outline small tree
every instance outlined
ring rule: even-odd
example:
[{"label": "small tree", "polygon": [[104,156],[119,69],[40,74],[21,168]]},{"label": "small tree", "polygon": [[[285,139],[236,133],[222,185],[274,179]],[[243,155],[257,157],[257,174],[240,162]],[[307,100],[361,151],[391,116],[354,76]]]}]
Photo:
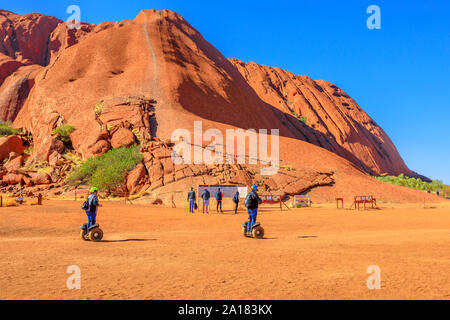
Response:
[{"label": "small tree", "polygon": [[77,168],[69,175],[68,180],[71,183],[87,183],[91,186],[97,187],[103,191],[107,190],[111,191],[118,187],[123,181],[126,173],[134,169],[138,163],[142,161],[143,157],[139,146],[134,146],[130,148],[122,148],[114,149],[99,157],[95,158],[91,158]]},{"label": "small tree", "polygon": [[71,138],[70,140],[70,135],[75,129],[73,126],[69,125],[62,125],[53,130],[52,134],[58,137],[66,146],[71,147],[72,145]]}]

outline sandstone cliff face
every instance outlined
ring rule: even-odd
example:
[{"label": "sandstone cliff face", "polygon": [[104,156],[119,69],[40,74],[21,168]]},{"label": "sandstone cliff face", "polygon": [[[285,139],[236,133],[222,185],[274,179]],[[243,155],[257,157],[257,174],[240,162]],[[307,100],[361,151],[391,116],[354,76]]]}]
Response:
[{"label": "sandstone cliff face", "polygon": [[0,120],[13,121],[23,106],[35,82],[35,78],[41,71],[46,72],[44,67],[54,62],[61,51],[78,43],[88,33],[92,30],[93,26],[83,23],[79,30],[68,30],[66,23],[55,18],[35,13],[23,15],[19,15],[0,9]]},{"label": "sandstone cliff face", "polygon": [[[296,75],[281,69],[264,66],[253,63],[245,63],[233,58],[232,63],[236,66],[247,81],[257,93],[261,99],[285,113],[299,117],[304,117],[307,127],[302,128],[302,139],[335,152],[371,173],[378,175],[385,173],[397,175],[401,173],[413,175],[406,166],[392,142],[383,129],[360,108],[357,103],[342,90],[336,86],[326,81],[315,81],[306,76]],[[338,146],[344,148],[348,153],[339,152]],[[316,132],[321,133],[318,139]]]},{"label": "sandstone cliff face", "polygon": [[48,65],[55,61],[59,53],[64,50],[80,42],[86,35],[90,33],[95,26],[90,24],[85,23],[81,23],[80,29],[68,29],[66,23],[60,22],[50,35],[48,43],[47,54],[47,59]]},{"label": "sandstone cliff face", "polygon": [[[183,19],[174,12],[149,10],[141,13],[135,20],[115,23],[106,23],[96,26],[77,44],[61,51],[57,58],[36,77],[34,88],[15,121],[16,125],[33,132],[35,140],[35,156],[49,154],[41,149],[50,146],[45,142],[55,125],[54,118],[58,117],[77,129],[72,135],[73,146],[86,158],[92,155],[90,148],[98,141],[98,137],[104,129],[97,119],[103,112],[102,105],[118,97],[138,97],[157,101],[153,124],[154,135],[163,140],[169,139],[175,129],[182,128],[192,130],[194,120],[203,120],[204,131],[210,128],[226,129],[230,127],[280,129],[282,135],[294,137],[275,114],[281,112],[270,107],[259,98],[234,66]],[[116,122],[127,122],[127,115],[116,110]]]},{"label": "sandstone cliff face", "polygon": [[19,67],[23,65],[23,64],[1,53],[0,54],[0,86],[8,76],[9,76],[19,68]]},{"label": "sandstone cliff face", "polygon": [[24,64],[32,64],[47,65],[48,52],[47,51],[49,38],[52,32],[61,21],[55,18],[34,13],[23,15],[18,15],[4,10],[0,10],[0,52]]},{"label": "sandstone cliff face", "polygon": [[[126,186],[133,191],[145,189],[156,190],[167,188],[172,191],[200,183],[261,183],[263,190],[285,192],[292,194],[306,192],[326,186],[328,192],[326,196],[341,196],[376,190],[387,197],[415,199],[422,195],[391,190],[365,174],[361,169],[369,173],[411,174],[392,143],[384,132],[355,102],[336,86],[323,81],[314,81],[305,76],[297,76],[283,70],[227,59],[178,14],[170,11],[147,10],[140,13],[134,20],[96,25],[83,24],[81,29],[76,31],[68,30],[64,23],[36,15],[21,17],[2,11],[5,25],[1,32],[16,34],[4,42],[3,48],[9,48],[0,55],[0,74],[5,79],[0,87],[0,120],[14,120],[14,125],[33,133],[33,155],[26,159],[27,163],[47,161],[70,168],[57,154],[64,151],[64,145],[51,134],[54,128],[65,123],[76,127],[70,138],[74,148],[84,159],[100,155],[115,147],[126,146],[138,141],[143,145],[144,162],[127,177]],[[272,178],[261,177],[254,168],[243,166],[175,166],[170,159],[170,147],[166,142],[177,128],[192,131],[194,121],[202,120],[204,131],[213,128],[221,130],[240,128],[247,129],[280,129],[280,158],[285,169]],[[27,39],[35,38],[36,55],[32,57],[26,45],[12,47],[18,38]],[[63,184],[64,171],[62,166],[51,180]],[[300,116],[307,118],[307,124],[298,120]],[[14,33],[5,30],[14,26]],[[23,178],[21,184],[28,184]]]},{"label": "sandstone cliff face", "polygon": [[30,91],[34,85],[35,81],[35,78],[44,68],[39,65],[29,65],[27,66],[23,66],[9,76],[0,87],[0,120],[13,121],[15,120],[18,114],[28,97]]}]

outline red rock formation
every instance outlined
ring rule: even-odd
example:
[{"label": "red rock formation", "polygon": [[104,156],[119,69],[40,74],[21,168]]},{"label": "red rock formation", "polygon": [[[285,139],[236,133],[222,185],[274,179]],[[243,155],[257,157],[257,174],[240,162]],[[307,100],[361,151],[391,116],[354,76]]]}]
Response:
[{"label": "red rock formation", "polygon": [[[351,197],[353,193],[370,192],[397,199],[423,199],[421,194],[396,188],[380,183],[360,170],[377,173],[387,172],[393,174],[410,173],[387,136],[354,101],[338,88],[324,81],[314,81],[304,76],[297,76],[282,70],[227,59],[179,15],[170,11],[142,11],[134,20],[114,23],[103,23],[96,26],[86,25],[79,31],[68,31],[58,22],[53,29],[46,25],[42,38],[49,39],[45,55],[41,55],[41,43],[36,41],[37,54],[31,59],[26,45],[23,53],[18,49],[4,54],[26,64],[39,64],[31,78],[25,77],[27,67],[20,67],[7,77],[0,89],[0,115],[5,119],[15,118],[14,125],[33,133],[34,151],[29,162],[52,161],[57,167],[59,162],[64,162],[58,154],[64,151],[64,146],[51,132],[62,123],[73,125],[76,129],[71,135],[73,148],[86,159],[107,152],[110,148],[130,144],[133,139],[143,144],[144,164],[131,174],[125,183],[133,192],[146,184],[153,190],[177,188],[202,183],[260,182],[266,190],[288,190],[290,194],[307,191],[316,192],[319,199],[337,196]],[[282,163],[292,167],[292,171],[281,170],[279,174],[269,178],[258,175],[253,168],[221,165],[174,165],[171,158],[171,147],[153,138],[157,137],[164,141],[171,138],[174,129],[193,129],[193,122],[202,120],[203,131],[213,128],[221,130],[241,128],[280,129],[280,156]],[[24,21],[28,29],[14,27],[16,31],[24,30],[24,39],[40,28],[47,19],[25,16]],[[34,79],[26,95],[25,103],[9,102],[18,88],[19,80]],[[52,181],[62,182],[70,164],[66,163],[64,167],[49,174]],[[297,119],[297,115],[307,117],[306,125]],[[15,26],[22,20],[14,16]],[[15,43],[10,37],[4,44]],[[32,174],[21,174],[27,178]],[[320,194],[326,188],[327,194]]]},{"label": "red rock formation", "polygon": [[31,177],[31,181],[36,185],[46,185],[51,183],[51,179],[49,175],[44,173],[30,173],[29,176]]},{"label": "red rock formation", "polygon": [[[246,128],[281,128],[282,134],[291,136],[291,134],[274,115],[275,110],[267,107],[247,84],[233,65],[214,48],[202,38],[200,34],[178,15],[169,11],[160,12],[149,10],[140,14],[135,20],[118,23],[106,23],[97,26],[76,45],[63,50],[55,61],[37,78],[35,87],[15,122],[17,126],[22,126],[33,132],[36,153],[47,154],[42,148],[48,148],[43,142],[51,133],[52,127],[48,124],[53,114],[58,114],[77,129],[72,135],[73,145],[85,158],[93,154],[90,150],[98,141],[98,136],[104,128],[96,119],[106,122],[109,113],[114,116],[120,116],[120,108],[127,109],[123,104],[117,108],[107,105],[107,101],[124,96],[136,96],[157,100],[154,134],[163,139],[168,139],[176,128],[192,129],[194,120],[204,118],[204,130],[213,127],[226,128],[231,125]],[[122,112],[122,117],[114,118],[120,122],[131,114]],[[97,115],[95,109],[103,104],[105,109]],[[145,111],[139,111],[139,115],[145,115]]]},{"label": "red rock formation", "polygon": [[24,151],[23,148],[23,144],[22,139],[21,139],[17,136],[7,136],[9,137],[4,137],[0,138],[0,163],[5,159],[9,157],[10,153],[14,152],[20,155],[22,155]]},{"label": "red rock formation", "polygon": [[61,21],[55,18],[34,13],[23,15],[18,15],[4,10],[0,10],[0,52],[24,64],[33,64],[46,65],[48,61],[48,44],[50,36],[53,31]]},{"label": "red rock formation", "polygon": [[6,164],[5,162],[4,168],[9,171],[17,170],[21,168],[23,164],[24,160],[24,157],[21,155],[13,153],[11,153],[9,157],[9,159]]},{"label": "red rock formation", "polygon": [[121,128],[118,130],[112,135],[111,144],[113,148],[129,147],[135,144],[136,140],[134,135],[130,130],[123,128]]},{"label": "red rock formation", "polygon": [[15,185],[20,184],[23,182],[24,176],[21,174],[7,173],[3,178],[3,182],[9,185]]},{"label": "red rock formation", "polygon": [[14,120],[25,101],[34,84],[34,80],[40,70],[44,72],[43,77],[45,77],[45,70],[39,66],[45,66],[57,59],[58,54],[63,50],[77,44],[88,33],[92,30],[93,25],[83,23],[79,30],[68,30],[66,23],[55,18],[34,13],[25,15],[19,15],[0,9],[0,120]]},{"label": "red rock formation", "polygon": [[32,65],[28,66],[23,66],[9,76],[0,87],[0,120],[12,121],[16,118],[18,113],[21,109],[28,97],[29,93],[34,85],[35,81],[35,78],[44,67],[37,65]]},{"label": "red rock formation", "polygon": [[23,65],[23,64],[7,56],[2,53],[0,53],[0,86],[1,86],[5,79],[18,69],[19,67]]},{"label": "red rock formation", "polygon": [[[248,64],[233,58],[232,63],[236,66],[247,81],[258,94],[261,99],[285,113],[292,120],[298,123],[298,117],[305,117],[307,121],[306,126],[299,126],[303,136],[302,140],[316,144],[340,155],[373,174],[380,174],[387,173],[397,175],[401,173],[408,175],[414,175],[406,166],[392,142],[382,128],[375,123],[357,104],[354,100],[338,87],[326,81],[314,81],[307,76],[295,75],[287,71],[260,65],[252,62]],[[346,152],[341,152],[340,147],[342,147]]]},{"label": "red rock formation", "polygon": [[83,39],[94,27],[94,25],[83,23],[81,24],[80,29],[68,29],[67,24],[62,22],[54,29],[50,37],[48,47],[48,53],[47,60],[50,65],[56,58],[61,51],[75,45]]},{"label": "red rock formation", "polygon": [[126,186],[128,191],[132,194],[139,190],[139,187],[143,185],[145,183],[147,176],[147,172],[145,168],[144,164],[140,163],[137,167],[128,174],[126,181]]},{"label": "red rock formation", "polygon": [[[202,38],[200,34],[178,15],[169,11],[158,12],[150,10],[141,13],[135,20],[118,23],[106,23],[95,27],[87,25],[76,34],[83,40],[76,45],[76,51],[66,47],[37,81],[38,88],[29,100],[35,110],[45,110],[35,117],[45,117],[46,110],[60,114],[71,124],[80,129],[74,135],[74,146],[86,157],[108,150],[107,142],[98,142],[97,137],[102,130],[101,125],[90,126],[88,132],[81,123],[93,121],[95,107],[99,102],[116,99],[107,96],[108,88],[113,88],[117,95],[147,95],[159,101],[156,116],[158,137],[168,139],[175,128],[192,128],[193,121],[199,118],[204,119],[204,131],[210,127],[279,128],[282,135],[298,138],[325,148],[351,161],[361,168],[372,173],[411,174],[387,135],[356,104],[353,100],[335,86],[322,82],[315,82],[305,76],[297,76],[282,70],[231,60],[239,71],[213,47]],[[31,124],[27,115],[33,114],[33,110],[25,110],[24,117],[19,117],[18,125],[26,126],[33,132],[38,131],[42,134],[35,138],[38,153],[51,129],[45,127],[45,121],[36,121],[36,126]],[[126,119],[127,112],[111,105],[101,116],[105,121]],[[65,25],[57,28],[52,37],[58,40],[64,32]],[[305,116],[308,120],[308,126],[299,122],[295,115]],[[88,57],[94,54],[99,58],[93,64]],[[50,99],[54,102],[52,107],[41,105]],[[67,42],[66,46],[75,45],[78,41]],[[75,92],[84,92],[82,100]]]}]

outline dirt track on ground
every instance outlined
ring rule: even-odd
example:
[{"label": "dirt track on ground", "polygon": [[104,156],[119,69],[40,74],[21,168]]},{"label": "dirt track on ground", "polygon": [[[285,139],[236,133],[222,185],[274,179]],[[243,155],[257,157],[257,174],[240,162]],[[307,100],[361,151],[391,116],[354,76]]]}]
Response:
[{"label": "dirt track on ground", "polygon": [[[201,215],[189,216],[184,209],[170,209],[106,202],[100,212],[99,221],[105,233],[105,241],[101,243],[82,242],[79,238],[79,227],[86,219],[79,209],[81,204],[74,202],[47,202],[41,207],[0,208],[0,299],[282,299],[450,299],[450,208],[444,204],[425,210],[416,205],[361,212],[324,208],[300,209],[281,213],[274,209],[265,208],[259,217],[266,230],[266,240],[246,239],[240,233],[240,226],[246,218],[245,214]],[[81,290],[70,291],[66,288],[67,268],[70,264],[81,267]],[[376,264],[381,268],[382,290],[372,291],[367,288],[367,267]]]}]

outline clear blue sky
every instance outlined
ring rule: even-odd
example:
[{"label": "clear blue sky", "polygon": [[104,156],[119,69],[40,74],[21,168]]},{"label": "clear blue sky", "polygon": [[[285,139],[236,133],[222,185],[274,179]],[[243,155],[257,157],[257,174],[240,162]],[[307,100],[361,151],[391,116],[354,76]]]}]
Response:
[{"label": "clear blue sky", "polygon": [[[123,1],[80,1],[14,0],[0,5],[4,9],[19,13],[37,12],[58,17],[63,20],[67,20],[66,8],[72,4],[80,5],[83,22],[95,23],[132,19],[143,9],[168,9],[178,12],[227,57],[283,68],[298,74],[305,74],[316,80],[323,79],[335,83],[353,97],[388,133],[411,169],[434,179],[440,179],[450,185],[450,137],[449,133],[450,103],[450,1],[446,0],[345,0],[247,1],[243,0],[209,1],[164,0],[146,1],[131,0]],[[374,3],[381,8],[381,30],[369,30],[366,26],[366,9]]]}]

